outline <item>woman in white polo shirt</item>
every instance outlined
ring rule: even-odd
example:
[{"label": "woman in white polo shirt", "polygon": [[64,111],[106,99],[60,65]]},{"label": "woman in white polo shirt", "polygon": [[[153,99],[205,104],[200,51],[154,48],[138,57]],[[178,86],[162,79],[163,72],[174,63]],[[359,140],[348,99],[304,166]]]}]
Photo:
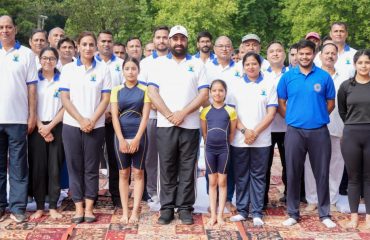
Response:
[{"label": "woman in white polo shirt", "polygon": [[28,156],[30,172],[31,171],[29,183],[33,189],[32,193],[35,199],[37,207],[37,211],[31,215],[30,219],[36,219],[42,217],[43,213],[46,195],[49,195],[49,207],[50,215],[53,219],[57,219],[63,216],[57,212],[57,204],[60,193],[60,170],[64,157],[64,153],[62,141],[62,121],[64,110],[61,103],[59,91],[60,81],[59,82],[60,73],[56,68],[58,57],[58,53],[55,48],[47,47],[42,49],[39,56],[41,68],[38,72],[37,99],[37,128],[28,136]]},{"label": "woman in white polo shirt", "polygon": [[[70,189],[76,208],[75,214],[71,219],[73,223],[80,223],[84,221],[89,223],[95,221],[95,217],[93,213],[93,205],[98,193],[99,169],[99,157],[101,153],[104,137],[104,114],[109,102],[111,87],[111,82],[109,70],[105,65],[99,62],[95,61],[94,56],[96,45],[96,38],[94,34],[90,32],[82,32],[79,36],[77,41],[80,57],[75,61],[64,66],[61,75],[61,97],[65,112],[63,120],[63,139],[69,176]],[[85,210],[82,204],[85,203]]]},{"label": "woman in white polo shirt", "polygon": [[[264,80],[260,70],[261,68],[261,60],[259,55],[249,51],[243,58],[244,74],[242,78],[237,78],[230,82],[229,100],[228,101],[231,105],[235,105],[238,117],[237,129],[235,137],[231,145],[230,154],[233,167],[236,189],[236,202],[238,214],[230,218],[231,221],[238,221],[245,220],[250,213],[253,219],[253,225],[257,227],[263,225],[262,217],[262,213],[266,180],[266,173],[268,164],[269,150],[271,143],[271,132],[270,125],[275,115],[277,106],[277,97],[276,88],[272,82]],[[251,212],[249,206],[251,202]]]}]

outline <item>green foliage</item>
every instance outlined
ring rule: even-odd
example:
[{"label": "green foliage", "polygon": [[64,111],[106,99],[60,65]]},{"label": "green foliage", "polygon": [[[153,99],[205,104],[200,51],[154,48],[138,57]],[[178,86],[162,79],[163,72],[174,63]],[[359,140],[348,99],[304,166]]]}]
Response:
[{"label": "green foliage", "polygon": [[237,4],[235,0],[225,0],[221,1],[209,0],[191,0],[183,1],[161,0],[154,0],[153,2],[154,6],[158,11],[155,16],[155,24],[158,25],[164,25],[163,24],[172,26],[177,25],[183,25],[188,30],[189,36],[189,48],[191,52],[195,51],[197,33],[205,30],[209,31],[214,37],[222,35],[231,35],[234,31],[233,25],[230,20],[231,16],[237,13]]}]

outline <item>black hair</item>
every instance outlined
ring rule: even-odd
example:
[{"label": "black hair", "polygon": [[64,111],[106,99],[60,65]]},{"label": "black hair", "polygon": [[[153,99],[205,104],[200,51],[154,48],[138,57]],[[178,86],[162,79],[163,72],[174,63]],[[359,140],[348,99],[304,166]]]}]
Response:
[{"label": "black hair", "polygon": [[43,48],[40,52],[39,57],[41,58],[43,54],[47,51],[52,51],[56,58],[59,59],[59,55],[57,49],[53,48],[55,47],[48,47],[50,46]]},{"label": "black hair", "polygon": [[222,85],[225,90],[226,93],[227,91],[227,84],[225,83],[226,82],[220,79],[216,79],[214,80],[213,80],[210,86],[210,91],[214,85],[214,84],[219,83]]},{"label": "black hair", "polygon": [[[353,59],[354,64],[356,64],[360,57],[363,56],[367,56],[370,60],[370,49],[361,49],[357,51],[354,56]],[[355,79],[357,74],[357,70],[355,74],[350,80],[351,85],[356,85],[356,81]]]},{"label": "black hair", "polygon": [[81,39],[85,37],[89,36],[93,38],[95,42],[95,46],[97,42],[97,41],[96,37],[94,33],[90,31],[84,31],[80,33],[77,39],[77,43],[80,44]]},{"label": "black hair", "polygon": [[156,32],[160,30],[164,30],[168,32],[169,34],[170,30],[169,27],[165,25],[160,25],[162,26],[156,26],[158,27],[154,28],[153,32],[153,36],[154,36]]},{"label": "black hair", "polygon": [[45,30],[39,29],[34,29],[31,31],[30,38],[28,39],[32,40],[33,36],[38,33],[43,33],[45,37],[46,42],[48,38],[47,33]]},{"label": "black hair", "polygon": [[210,39],[211,42],[213,38],[211,34],[212,33],[210,33],[207,31],[202,31],[198,33],[197,38],[197,42],[199,42],[200,38],[205,37]]},{"label": "black hair", "polygon": [[292,49],[298,49],[298,43],[295,43],[291,45],[289,49],[290,52]]},{"label": "black hair", "polygon": [[272,41],[268,44],[266,49],[268,50],[270,46],[271,48],[271,45],[275,44],[279,44],[284,50],[284,46],[280,41],[274,40]]},{"label": "black hair", "polygon": [[71,44],[72,44],[73,47],[76,48],[75,42],[70,38],[69,37],[66,37],[62,38],[59,40],[57,45],[57,49],[60,49],[61,45],[65,42],[67,42]]},{"label": "black hair", "polygon": [[0,15],[0,17],[9,17],[10,18],[13,25],[15,28],[17,25],[15,20],[16,19],[11,16],[9,15],[4,14],[6,15]]},{"label": "black hair", "polygon": [[142,46],[142,42],[139,37],[134,36],[130,36],[126,42],[126,47],[130,41],[134,40],[138,40],[140,42],[140,46]]},{"label": "black hair", "polygon": [[112,36],[113,38],[113,33],[109,30],[103,30],[99,32],[97,36],[99,39],[100,34],[107,34]]},{"label": "black hair", "polygon": [[126,45],[123,43],[119,42],[116,42],[112,45],[115,46],[121,46],[125,48],[126,48]]},{"label": "black hair", "polygon": [[122,65],[122,69],[124,69],[124,67],[128,62],[132,62],[135,63],[135,64],[140,72],[140,65],[139,60],[138,60],[135,58],[129,56],[126,58],[125,59]]},{"label": "black hair", "polygon": [[338,21],[336,21],[332,23],[330,27],[330,31],[334,25],[344,26],[345,30],[348,31],[348,28],[346,23],[344,22]]},{"label": "black hair", "polygon": [[307,48],[307,47],[311,49],[312,49],[312,50],[315,54],[316,48],[315,42],[314,44],[312,41],[311,41],[303,39],[304,40],[299,41],[297,44],[297,50],[299,51],[300,49]]},{"label": "black hair", "polygon": [[261,68],[261,66],[262,62],[260,57],[261,56],[256,53],[252,52],[249,52],[245,54],[242,61],[242,65],[244,66],[245,62],[248,57],[252,57],[255,58]]}]

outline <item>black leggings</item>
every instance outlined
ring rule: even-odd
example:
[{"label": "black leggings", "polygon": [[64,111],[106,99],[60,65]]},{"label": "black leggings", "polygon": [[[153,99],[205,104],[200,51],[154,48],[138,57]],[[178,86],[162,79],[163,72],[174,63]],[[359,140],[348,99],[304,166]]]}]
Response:
[{"label": "black leggings", "polygon": [[358,124],[356,125],[345,125],[343,132],[343,137],[341,145],[341,149],[348,174],[348,196],[351,213],[357,213],[361,194],[363,187],[363,192],[365,200],[366,214],[370,214],[370,124]]}]

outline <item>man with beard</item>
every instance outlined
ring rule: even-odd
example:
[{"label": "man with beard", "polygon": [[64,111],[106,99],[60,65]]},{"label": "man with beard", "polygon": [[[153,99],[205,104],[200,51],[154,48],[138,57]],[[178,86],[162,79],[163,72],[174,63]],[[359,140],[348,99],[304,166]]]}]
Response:
[{"label": "man with beard", "polygon": [[48,40],[50,48],[51,47],[57,48],[57,45],[60,39],[62,39],[65,35],[65,33],[63,29],[59,27],[55,27],[49,31]]},{"label": "man with beard", "polygon": [[39,55],[42,49],[47,46],[47,35],[46,31],[38,29],[34,30],[33,30],[29,39],[29,44],[31,48],[31,49],[35,55],[36,65],[37,69],[40,69],[41,67],[39,57]]},{"label": "man with beard", "polygon": [[208,61],[212,61],[215,57],[213,53],[211,52],[212,44],[212,36],[209,32],[205,31],[201,31],[203,32],[199,32],[197,38],[197,48],[199,51],[193,56],[196,58],[200,59],[205,63]]},{"label": "man with beard", "polygon": [[[112,88],[119,85],[123,83],[123,77],[122,70],[123,60],[119,58],[113,54],[113,35],[111,31],[106,30],[100,32],[97,37],[97,43],[98,53],[95,57],[96,61],[102,62],[104,64],[108,67],[111,77],[112,84]],[[109,191],[111,195],[112,201],[114,206],[119,207],[121,206],[121,203],[119,191],[119,174],[114,145],[114,132],[110,110],[109,106],[105,116],[105,141],[107,152],[108,157],[109,173]],[[102,169],[105,166],[102,162]],[[104,156],[101,160],[105,161]]]},{"label": "man with beard", "polygon": [[[157,189],[158,165],[158,152],[156,143],[157,127],[157,114],[156,109],[152,107],[150,112],[149,119],[147,126],[148,147],[145,162],[145,169],[147,178],[146,185],[146,189],[150,197],[153,202],[158,202],[159,200]],[[140,71],[139,80],[148,83],[148,75],[151,68],[155,63],[158,57],[164,56],[168,54],[168,42],[169,28],[166,26],[160,26],[154,29],[153,36],[153,41],[155,49],[150,56],[143,59],[140,63]]]},{"label": "man with beard", "polygon": [[148,81],[149,91],[149,95],[158,112],[157,127],[157,145],[159,154],[160,166],[160,201],[161,205],[160,216],[158,220],[158,224],[169,224],[174,218],[174,209],[177,208],[180,220],[184,224],[193,224],[192,212],[195,201],[195,183],[197,154],[199,146],[199,130],[200,126],[199,115],[199,109],[208,99],[208,83],[206,78],[204,64],[198,59],[193,57],[187,53],[188,41],[188,35],[187,30],[182,26],[178,25],[170,29],[169,38],[170,53],[166,56],[159,57],[152,66],[154,70],[149,72]]},{"label": "man with beard", "polygon": [[75,42],[71,39],[67,37],[63,38],[58,42],[57,48],[59,55],[59,60],[57,64],[57,68],[60,72],[62,70],[63,66],[73,61],[74,61],[75,50],[76,48]]},{"label": "man with beard", "polygon": [[329,115],[335,106],[335,89],[333,81],[330,75],[325,71],[315,66],[313,62],[315,55],[315,44],[307,40],[303,40],[298,43],[298,66],[285,73],[281,78],[277,87],[279,106],[278,111],[285,118],[287,126],[287,131],[285,135],[285,152],[287,176],[287,209],[289,217],[283,224],[285,226],[291,226],[297,223],[299,219],[300,189],[301,178],[307,153],[308,153],[315,178],[317,187],[319,216],[323,224],[328,228],[334,228],[336,225],[330,218],[329,177],[329,167],[331,152],[330,136],[327,126],[329,122]]}]

